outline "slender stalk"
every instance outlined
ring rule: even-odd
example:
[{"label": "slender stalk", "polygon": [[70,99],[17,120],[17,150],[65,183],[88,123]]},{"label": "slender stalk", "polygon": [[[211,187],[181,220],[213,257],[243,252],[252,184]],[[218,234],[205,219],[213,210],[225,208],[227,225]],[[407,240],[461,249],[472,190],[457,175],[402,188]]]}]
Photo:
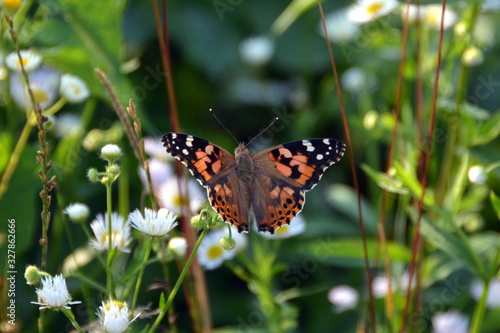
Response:
[{"label": "slender stalk", "polygon": [[170,307],[176,295],[179,290],[181,285],[189,270],[189,268],[194,260],[198,249],[202,241],[208,232],[210,228],[205,228],[200,235],[183,269],[180,274],[178,279],[171,292],[167,300],[165,306],[161,310],[161,312],[157,318],[153,325],[149,331],[149,333],[154,333],[156,329]]},{"label": "slender stalk", "polygon": [[143,276],[148,259],[151,252],[152,246],[154,239],[151,237],[147,237],[149,238],[146,245],[146,249],[142,263],[140,268],[139,275],[137,279],[134,294],[130,313],[133,315],[135,309],[138,296]]},{"label": "slender stalk", "polygon": [[81,333],[85,333],[85,332],[79,325],[76,321],[76,320],[73,314],[70,309],[66,309],[64,308],[60,311],[64,313],[66,317],[70,320],[73,326]]},{"label": "slender stalk", "polygon": [[[113,248],[112,247],[113,234],[112,229],[112,182],[109,177],[105,184],[106,188],[106,200],[108,223],[108,246],[107,269],[107,278],[106,283],[108,298],[114,298],[113,278],[112,273],[112,265],[114,257],[112,253]],[[112,162],[109,162],[109,166],[111,166]]]}]

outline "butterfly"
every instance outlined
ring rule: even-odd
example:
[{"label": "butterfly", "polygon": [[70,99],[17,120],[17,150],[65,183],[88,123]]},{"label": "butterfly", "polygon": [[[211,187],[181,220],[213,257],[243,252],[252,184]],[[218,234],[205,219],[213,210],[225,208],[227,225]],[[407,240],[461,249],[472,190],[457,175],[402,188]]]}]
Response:
[{"label": "butterfly", "polygon": [[341,141],[333,139],[313,139],[291,142],[269,148],[251,156],[245,145],[241,144],[236,148],[234,156],[224,149],[206,140],[185,134],[177,133],[168,133],[162,136],[162,141],[167,152],[185,165],[202,186],[206,187],[210,203],[224,221],[233,225],[241,232],[248,232],[250,221],[255,221],[257,228],[260,232],[274,233],[276,229],[289,223],[303,208],[305,200],[305,192],[311,190],[319,181],[325,170],[343,157],[346,147]]}]

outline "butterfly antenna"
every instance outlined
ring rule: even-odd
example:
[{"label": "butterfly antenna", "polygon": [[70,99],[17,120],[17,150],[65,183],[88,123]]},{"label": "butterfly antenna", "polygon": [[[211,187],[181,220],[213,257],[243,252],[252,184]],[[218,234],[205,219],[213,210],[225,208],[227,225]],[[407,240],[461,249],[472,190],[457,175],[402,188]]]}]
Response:
[{"label": "butterfly antenna", "polygon": [[261,135],[267,131],[270,127],[274,125],[275,122],[279,120],[279,118],[277,117],[275,117],[268,126],[264,129],[257,135],[249,141],[246,145],[246,146],[250,146],[251,142],[252,142],[256,139]]},{"label": "butterfly antenna", "polygon": [[212,109],[209,109],[209,111],[212,115],[217,121],[225,130],[226,132],[230,134],[232,138],[236,141],[237,144],[239,144],[239,142],[235,137],[224,125],[215,114]]}]

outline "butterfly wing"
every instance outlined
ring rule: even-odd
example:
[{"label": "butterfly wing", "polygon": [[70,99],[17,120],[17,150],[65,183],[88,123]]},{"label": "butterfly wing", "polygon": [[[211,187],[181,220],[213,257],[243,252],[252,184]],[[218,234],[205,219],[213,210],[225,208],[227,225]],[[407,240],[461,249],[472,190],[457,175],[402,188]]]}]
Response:
[{"label": "butterfly wing", "polygon": [[248,231],[248,217],[249,203],[245,206],[245,202],[241,200],[241,185],[234,170],[235,160],[232,154],[220,147],[206,140],[185,134],[177,133],[167,133],[162,138],[162,142],[168,153],[184,164],[201,185],[207,188],[208,197],[212,206],[225,221],[230,223],[237,227],[239,231]]},{"label": "butterfly wing", "polygon": [[290,222],[302,209],[305,201],[305,192],[310,190],[318,183],[326,169],[341,159],[345,151],[345,144],[335,139],[312,139],[288,143],[264,150],[253,157],[257,178],[257,187],[252,202],[252,208],[259,231],[267,231],[274,233],[275,229]]}]

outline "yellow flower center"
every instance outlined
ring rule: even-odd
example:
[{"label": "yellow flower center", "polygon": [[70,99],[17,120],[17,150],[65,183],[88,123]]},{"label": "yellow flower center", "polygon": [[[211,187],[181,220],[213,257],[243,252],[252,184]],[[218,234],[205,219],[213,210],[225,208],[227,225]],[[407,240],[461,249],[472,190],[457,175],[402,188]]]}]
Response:
[{"label": "yellow flower center", "polygon": [[367,7],[367,11],[370,15],[374,15],[376,14],[383,8],[383,4],[379,2],[376,2],[371,4]]},{"label": "yellow flower center", "polygon": [[73,85],[69,88],[73,91],[73,93],[76,95],[80,94],[81,91],[78,85]]},{"label": "yellow flower center", "polygon": [[284,225],[279,228],[277,230],[276,228],[275,235],[279,235],[288,234],[289,232],[289,225]]},{"label": "yellow flower center", "polygon": [[49,96],[46,91],[45,91],[41,89],[37,89],[32,87],[32,90],[36,105],[37,104],[41,104],[49,101]]},{"label": "yellow flower center", "polygon": [[4,0],[4,4],[7,9],[15,10],[19,8],[21,6],[22,0]]},{"label": "yellow flower center", "polygon": [[[26,67],[26,64],[27,66],[29,60],[27,59],[29,58],[25,58],[21,57],[22,66],[25,67]],[[21,64],[18,57],[16,61],[16,66],[21,67]]]},{"label": "yellow flower center", "polygon": [[222,256],[224,251],[220,245],[215,245],[209,248],[207,253],[209,258],[213,260],[214,259],[216,259]]},{"label": "yellow flower center", "polygon": [[[112,241],[113,245],[117,245],[121,247],[124,245],[124,239],[123,239],[118,231],[113,231],[112,234]],[[102,238],[102,244],[108,244],[109,240],[109,233],[105,233]],[[118,244],[113,244],[116,242]]]},{"label": "yellow flower center", "polygon": [[125,304],[122,302],[118,301],[114,300],[116,301],[111,301],[107,303],[106,303],[105,307],[108,312],[111,308],[111,305],[116,305],[121,309],[125,307]]}]

